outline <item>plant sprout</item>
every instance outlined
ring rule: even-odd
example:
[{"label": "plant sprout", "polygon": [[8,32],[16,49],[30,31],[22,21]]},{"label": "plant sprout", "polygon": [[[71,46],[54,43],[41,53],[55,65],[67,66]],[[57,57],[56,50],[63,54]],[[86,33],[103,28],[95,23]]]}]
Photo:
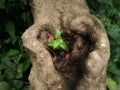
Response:
[{"label": "plant sprout", "polygon": [[68,48],[66,43],[65,43],[61,37],[61,34],[60,29],[57,28],[55,32],[55,39],[50,41],[48,41],[47,45],[51,47],[53,47],[53,49],[59,50],[60,49],[67,50],[67,48]]}]

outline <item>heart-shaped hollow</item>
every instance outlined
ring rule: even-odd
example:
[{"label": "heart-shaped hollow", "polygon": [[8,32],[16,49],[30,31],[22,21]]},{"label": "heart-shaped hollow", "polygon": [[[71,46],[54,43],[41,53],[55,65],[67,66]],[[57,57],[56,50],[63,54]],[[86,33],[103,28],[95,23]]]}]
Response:
[{"label": "heart-shaped hollow", "polygon": [[[77,34],[77,32],[71,30],[71,33],[63,32],[61,36],[63,40],[68,46],[68,50],[67,51],[60,49],[62,50],[55,50],[52,48],[47,46],[47,42],[49,37],[54,34],[49,33],[47,30],[43,30],[45,31],[41,31],[38,37],[38,39],[42,42],[45,47],[50,53],[53,60],[54,65],[56,69],[57,70],[62,74],[66,81],[69,86],[74,88],[80,78],[82,78],[82,77],[85,73],[86,69],[85,65],[86,59],[89,53],[93,50],[95,45],[95,41],[91,39],[90,35],[88,34],[85,35]],[[66,55],[69,54],[69,59],[66,59]]]}]

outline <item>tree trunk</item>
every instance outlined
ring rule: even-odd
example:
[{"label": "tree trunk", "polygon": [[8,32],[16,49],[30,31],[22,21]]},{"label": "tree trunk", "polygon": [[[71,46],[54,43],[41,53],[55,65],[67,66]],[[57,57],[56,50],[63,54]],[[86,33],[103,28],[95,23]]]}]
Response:
[{"label": "tree trunk", "polygon": [[[30,85],[31,90],[106,90],[106,65],[109,59],[110,53],[109,42],[104,28],[99,20],[94,16],[90,15],[89,10],[86,4],[85,0],[32,0],[30,4],[32,8],[34,20],[34,24],[29,28],[28,28],[22,36],[23,44],[31,58],[32,66],[31,71],[29,77]],[[54,35],[55,31],[56,28],[60,28],[62,33],[62,37],[63,39],[67,44],[69,48],[70,58],[71,59],[67,60],[64,58],[62,60],[55,50],[51,50],[47,45],[47,40],[50,35]],[[54,53],[54,56],[51,54]],[[53,60],[56,59],[55,61]]]}]

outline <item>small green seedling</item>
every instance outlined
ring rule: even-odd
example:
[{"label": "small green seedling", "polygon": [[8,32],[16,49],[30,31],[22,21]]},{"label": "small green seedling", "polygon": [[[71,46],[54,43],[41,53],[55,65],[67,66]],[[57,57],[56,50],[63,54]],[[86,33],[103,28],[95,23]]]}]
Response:
[{"label": "small green seedling", "polygon": [[47,45],[51,47],[56,50],[63,49],[63,50],[67,50],[67,48],[68,48],[66,43],[65,43],[61,37],[61,34],[60,29],[57,28],[55,32],[55,39],[50,41],[48,41]]}]

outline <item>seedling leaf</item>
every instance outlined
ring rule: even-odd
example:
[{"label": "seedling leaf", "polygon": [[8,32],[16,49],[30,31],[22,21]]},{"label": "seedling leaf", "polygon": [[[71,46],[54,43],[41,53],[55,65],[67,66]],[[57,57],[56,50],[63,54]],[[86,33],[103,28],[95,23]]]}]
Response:
[{"label": "seedling leaf", "polygon": [[54,49],[62,49],[66,50],[68,48],[66,43],[62,40],[61,35],[60,29],[57,28],[55,34],[55,40],[54,38],[51,42],[49,39],[50,38],[49,36],[47,45],[52,47]]},{"label": "seedling leaf", "polygon": [[59,40],[54,40],[53,48],[55,49],[59,48],[59,44],[60,44]]},{"label": "seedling leaf", "polygon": [[49,46],[53,46],[54,42],[55,41],[51,41],[46,44]]},{"label": "seedling leaf", "polygon": [[64,49],[65,51],[67,48],[67,47],[66,43],[62,42],[60,44],[60,48]]},{"label": "seedling leaf", "polygon": [[57,28],[55,34],[55,38],[58,39],[62,36],[61,35],[60,29]]}]

